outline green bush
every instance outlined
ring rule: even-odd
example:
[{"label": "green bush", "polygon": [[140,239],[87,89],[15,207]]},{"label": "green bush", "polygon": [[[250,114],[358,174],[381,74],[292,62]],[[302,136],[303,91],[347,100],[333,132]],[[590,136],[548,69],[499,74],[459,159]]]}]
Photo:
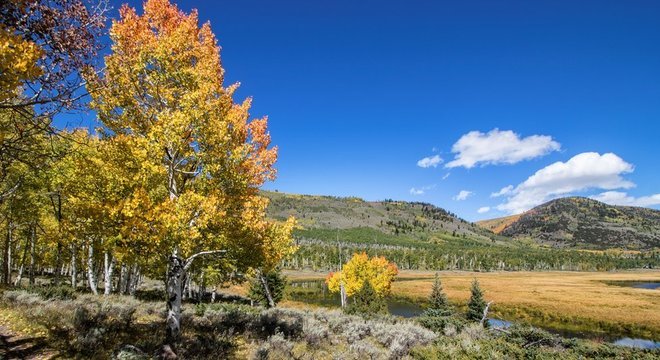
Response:
[{"label": "green bush", "polygon": [[346,310],[347,314],[352,314],[366,316],[377,314],[387,314],[387,305],[384,298],[376,293],[369,281],[365,281],[360,291],[353,296],[350,300]]},{"label": "green bush", "polygon": [[440,314],[433,314],[433,310],[431,310],[426,312],[416,320],[424,327],[439,334],[443,334],[450,326],[453,327],[454,331],[461,331],[465,327],[466,323],[465,319],[457,316],[448,316]]},{"label": "green bush", "polygon": [[76,294],[75,290],[71,287],[67,285],[51,286],[41,286],[35,285],[33,286],[25,287],[24,290],[31,293],[37,294],[44,299],[49,300],[76,300]]}]

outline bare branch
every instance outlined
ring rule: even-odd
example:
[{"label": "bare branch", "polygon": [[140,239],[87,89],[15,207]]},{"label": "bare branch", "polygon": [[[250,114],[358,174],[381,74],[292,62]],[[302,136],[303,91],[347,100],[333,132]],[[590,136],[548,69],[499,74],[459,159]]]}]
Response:
[{"label": "bare branch", "polygon": [[488,313],[490,307],[493,302],[494,301],[489,301],[484,309],[482,318],[480,322],[481,325],[483,326],[483,325],[486,320]]},{"label": "bare branch", "polygon": [[187,259],[185,261],[184,267],[184,271],[187,271],[191,265],[194,259],[200,256],[209,255],[222,254],[226,254],[228,250],[213,250],[209,251],[203,251],[195,254],[191,256]]}]

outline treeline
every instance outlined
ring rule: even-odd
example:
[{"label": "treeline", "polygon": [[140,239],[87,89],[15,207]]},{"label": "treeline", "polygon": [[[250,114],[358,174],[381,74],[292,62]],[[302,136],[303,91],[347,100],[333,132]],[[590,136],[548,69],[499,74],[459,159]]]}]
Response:
[{"label": "treeline", "polygon": [[299,249],[294,255],[285,261],[284,267],[290,269],[311,269],[319,271],[327,271],[336,270],[339,264],[349,258],[355,253],[364,251],[370,256],[383,256],[398,265],[399,269],[410,270],[458,270],[481,271],[534,271],[549,270],[572,271],[604,271],[641,268],[656,268],[660,266],[660,253],[652,252],[629,254],[614,254],[567,250],[495,246],[473,246],[443,245],[419,247],[340,242],[329,243],[311,240],[299,240]]}]

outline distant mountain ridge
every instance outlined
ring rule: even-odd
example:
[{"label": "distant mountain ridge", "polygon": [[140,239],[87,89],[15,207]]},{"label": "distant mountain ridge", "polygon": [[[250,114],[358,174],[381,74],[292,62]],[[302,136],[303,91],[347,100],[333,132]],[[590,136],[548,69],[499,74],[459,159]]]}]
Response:
[{"label": "distant mountain ridge", "polygon": [[427,203],[388,200],[378,201],[368,201],[355,197],[344,197],[290,194],[277,192],[263,191],[263,195],[269,198],[268,215],[276,219],[284,219],[293,215],[305,229],[343,229],[368,228],[376,230],[385,234],[417,237],[422,234],[437,232],[447,233],[456,236],[463,236],[486,241],[491,241],[492,233],[470,222],[464,220],[446,210]]},{"label": "distant mountain ridge", "polygon": [[508,217],[479,221],[477,224],[498,234],[515,238],[529,238],[540,244],[561,248],[570,247],[597,249],[618,248],[640,250],[660,248],[660,211],[647,208],[609,205],[592,199],[581,197],[567,197],[553,200],[538,206],[522,214]]}]

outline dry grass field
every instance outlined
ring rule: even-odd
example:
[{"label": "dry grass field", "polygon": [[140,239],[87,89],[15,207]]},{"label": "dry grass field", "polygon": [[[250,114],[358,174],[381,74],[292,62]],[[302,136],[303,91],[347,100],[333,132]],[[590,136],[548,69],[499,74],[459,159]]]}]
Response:
[{"label": "dry grass field", "polygon": [[[443,286],[451,301],[457,304],[464,304],[469,297],[470,285],[473,278],[478,279],[488,301],[494,301],[493,310],[494,316],[570,331],[583,331],[626,334],[649,338],[656,337],[660,330],[660,290],[643,289],[607,284],[612,281],[660,281],[660,271],[654,270],[644,271],[600,272],[496,272],[486,273],[464,272],[440,272]],[[423,301],[430,293],[435,272],[401,271],[397,280],[393,285],[393,295]],[[326,274],[307,272],[290,272],[286,274],[291,280],[312,279],[322,279]]]}]

